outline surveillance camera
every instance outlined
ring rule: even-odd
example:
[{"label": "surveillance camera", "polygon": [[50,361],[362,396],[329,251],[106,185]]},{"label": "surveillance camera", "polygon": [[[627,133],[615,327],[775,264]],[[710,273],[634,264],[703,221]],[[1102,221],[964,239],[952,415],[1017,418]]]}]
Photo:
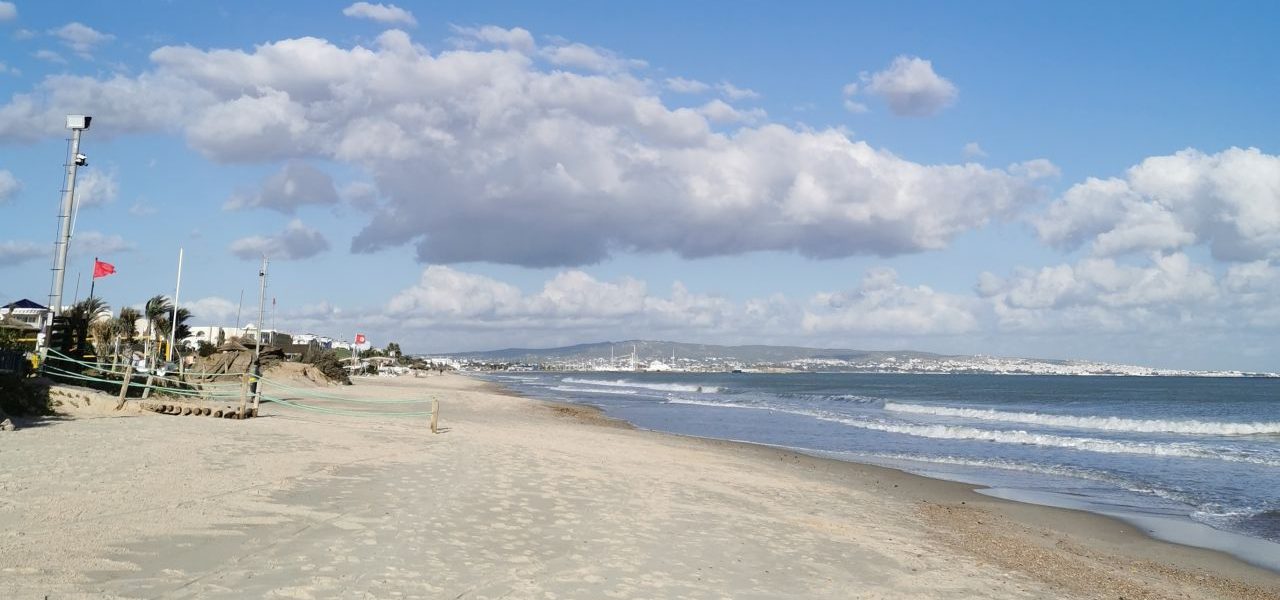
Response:
[{"label": "surveillance camera", "polygon": [[78,166],[87,166],[88,162],[87,161],[87,156],[78,152],[75,156],[75,164]]}]

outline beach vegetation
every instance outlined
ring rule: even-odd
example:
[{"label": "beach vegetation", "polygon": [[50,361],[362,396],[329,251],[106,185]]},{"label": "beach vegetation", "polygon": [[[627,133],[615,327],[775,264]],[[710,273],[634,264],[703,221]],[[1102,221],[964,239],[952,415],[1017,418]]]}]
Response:
[{"label": "beach vegetation", "polygon": [[0,414],[19,416],[43,416],[52,414],[49,395],[49,386],[47,380],[37,378],[33,379],[13,374],[0,374]]}]

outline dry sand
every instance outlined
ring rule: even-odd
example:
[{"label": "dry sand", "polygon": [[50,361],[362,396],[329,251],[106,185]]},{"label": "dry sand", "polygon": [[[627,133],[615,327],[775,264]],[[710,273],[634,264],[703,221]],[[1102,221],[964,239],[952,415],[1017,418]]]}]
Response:
[{"label": "dry sand", "polygon": [[443,432],[432,436],[424,418],[342,418],[264,404],[264,417],[245,421],[102,411],[33,423],[18,432],[0,433],[0,598],[640,598],[1279,598],[1280,577],[1216,553],[1152,541],[1124,524],[1087,514],[1001,501],[973,493],[969,487],[876,468],[802,456],[769,448],[643,432],[603,418],[588,408],[543,403],[507,395],[477,380],[450,376],[361,381],[339,392],[356,397],[439,397]]}]

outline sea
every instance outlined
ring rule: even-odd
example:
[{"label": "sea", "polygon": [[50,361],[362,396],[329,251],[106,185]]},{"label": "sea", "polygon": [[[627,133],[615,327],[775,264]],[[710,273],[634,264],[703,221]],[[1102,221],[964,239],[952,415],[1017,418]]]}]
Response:
[{"label": "sea", "polygon": [[1227,552],[1251,563],[1280,572],[1280,379],[1252,378],[1047,376],[821,373],[764,374],[760,373],[504,372],[487,376],[493,381],[530,397],[591,405],[643,429],[776,446],[823,457],[886,466],[921,475],[978,485],[981,493],[1008,499],[1090,511],[1124,520],[1160,539]]}]

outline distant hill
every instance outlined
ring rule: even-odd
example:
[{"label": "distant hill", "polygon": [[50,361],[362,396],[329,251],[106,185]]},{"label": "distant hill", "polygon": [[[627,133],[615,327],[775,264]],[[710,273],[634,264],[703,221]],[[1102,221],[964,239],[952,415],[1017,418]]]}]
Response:
[{"label": "distant hill", "polygon": [[638,361],[670,360],[673,350],[678,359],[705,361],[731,361],[751,364],[784,362],[802,359],[825,359],[855,361],[878,361],[889,357],[931,359],[944,358],[937,354],[909,351],[872,351],[845,349],[830,349],[787,346],[752,345],[730,346],[646,340],[628,340],[615,342],[602,342],[543,349],[515,348],[488,351],[449,353],[453,357],[500,362],[538,363],[552,361],[583,361],[609,359],[611,351],[618,360],[631,357],[633,346]]}]

